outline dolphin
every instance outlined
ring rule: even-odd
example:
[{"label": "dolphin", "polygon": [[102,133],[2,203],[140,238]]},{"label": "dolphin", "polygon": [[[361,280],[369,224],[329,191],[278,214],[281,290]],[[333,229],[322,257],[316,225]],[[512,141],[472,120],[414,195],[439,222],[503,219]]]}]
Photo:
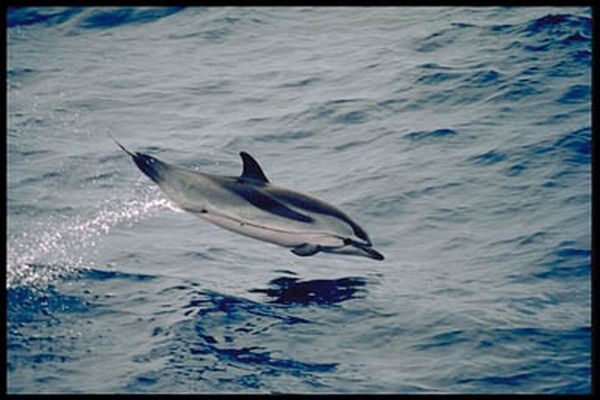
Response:
[{"label": "dolphin", "polygon": [[157,185],[167,197],[182,209],[218,226],[236,233],[291,249],[292,253],[299,256],[311,256],[320,252],[362,256],[377,260],[383,260],[384,256],[374,249],[366,231],[338,208],[312,196],[279,187],[271,183],[256,160],[246,152],[240,152],[243,164],[241,176],[224,176],[202,173],[174,166],[146,154],[138,152],[131,152],[113,138],[116,144],[131,157],[139,169]]}]

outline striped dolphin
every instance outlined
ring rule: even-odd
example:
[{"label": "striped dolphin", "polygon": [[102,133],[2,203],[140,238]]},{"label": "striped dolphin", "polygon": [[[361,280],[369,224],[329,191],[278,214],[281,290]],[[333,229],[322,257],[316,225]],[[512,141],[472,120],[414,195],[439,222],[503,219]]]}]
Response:
[{"label": "striped dolphin", "polygon": [[243,173],[239,176],[220,176],[202,173],[170,165],[154,157],[138,152],[131,152],[115,140],[116,144],[129,155],[140,170],[161,188],[164,194],[182,209],[223,228],[240,234],[288,248],[297,256],[311,256],[320,252],[363,256],[377,260],[383,260],[384,256],[372,248],[372,243],[365,231],[344,213],[337,208],[315,197],[282,188],[271,184],[257,161],[245,151],[240,153],[243,163]]}]

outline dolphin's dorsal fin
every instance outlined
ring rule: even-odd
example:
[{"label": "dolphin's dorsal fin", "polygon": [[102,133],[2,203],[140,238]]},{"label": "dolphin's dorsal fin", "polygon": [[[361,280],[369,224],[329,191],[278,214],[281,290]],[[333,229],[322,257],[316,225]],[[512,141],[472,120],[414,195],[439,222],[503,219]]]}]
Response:
[{"label": "dolphin's dorsal fin", "polygon": [[242,178],[253,179],[265,183],[269,182],[257,161],[251,156],[247,152],[241,151],[240,155],[243,161],[243,171],[241,176]]}]

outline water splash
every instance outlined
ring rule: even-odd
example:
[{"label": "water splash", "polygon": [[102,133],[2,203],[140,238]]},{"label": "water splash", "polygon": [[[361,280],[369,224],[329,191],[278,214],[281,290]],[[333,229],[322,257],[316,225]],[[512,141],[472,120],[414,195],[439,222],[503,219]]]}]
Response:
[{"label": "water splash", "polygon": [[130,199],[120,200],[108,200],[102,203],[91,216],[77,216],[65,221],[56,221],[57,217],[53,216],[39,223],[22,233],[13,235],[7,240],[7,288],[22,286],[45,287],[58,277],[68,275],[81,268],[94,266],[94,261],[89,259],[91,249],[116,226],[126,223],[133,223],[163,210],[182,212],[170,202],[159,195],[154,187],[142,193],[134,193]]}]

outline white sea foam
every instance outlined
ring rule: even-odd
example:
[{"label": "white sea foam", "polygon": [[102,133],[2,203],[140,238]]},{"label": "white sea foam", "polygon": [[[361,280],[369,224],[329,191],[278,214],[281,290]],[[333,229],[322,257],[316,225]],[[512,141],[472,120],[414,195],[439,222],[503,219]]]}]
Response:
[{"label": "white sea foam", "polygon": [[30,230],[9,238],[7,242],[7,288],[22,285],[41,287],[46,285],[58,276],[63,276],[76,269],[93,266],[92,250],[114,227],[125,224],[130,224],[153,215],[158,212],[166,210],[177,212],[181,211],[165,198],[160,196],[153,187],[138,193],[139,197],[122,200],[114,200],[102,202],[98,209],[91,215],[86,217],[77,216],[67,220],[59,220],[54,215],[43,221],[38,221]]}]

